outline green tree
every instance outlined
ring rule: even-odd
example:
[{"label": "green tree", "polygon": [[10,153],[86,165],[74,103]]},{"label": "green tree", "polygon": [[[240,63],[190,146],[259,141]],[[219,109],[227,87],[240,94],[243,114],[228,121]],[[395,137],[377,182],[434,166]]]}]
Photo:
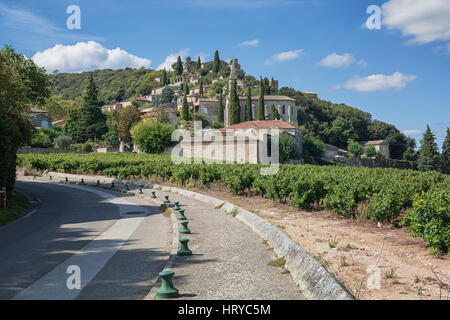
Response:
[{"label": "green tree", "polygon": [[199,89],[199,93],[202,97],[203,95],[203,78],[200,78]]},{"label": "green tree", "polygon": [[253,121],[252,103],[251,94],[251,87],[248,87],[247,89],[246,106],[246,110],[245,121]]},{"label": "green tree", "polygon": [[81,108],[76,110],[72,110],[64,130],[72,137],[75,142],[82,143],[90,139],[100,139],[102,135],[106,133],[108,130],[106,123],[106,117],[101,110],[101,102],[98,101],[98,90],[93,78],[92,73],[90,76],[89,82],[83,94],[83,100]]},{"label": "green tree", "polygon": [[202,65],[201,63],[201,59],[199,55],[197,61],[197,67],[196,65],[197,70],[200,70]]},{"label": "green tree", "polygon": [[367,146],[364,150],[364,153],[368,158],[372,158],[376,156],[376,150],[374,146],[372,145]]},{"label": "green tree", "polygon": [[222,90],[219,95],[218,106],[218,122],[223,123],[224,123],[224,116],[223,101],[223,97]]},{"label": "green tree", "polygon": [[106,147],[114,148],[118,148],[120,145],[119,137],[117,132],[115,131],[111,131],[103,135],[102,139],[104,140]]},{"label": "green tree", "polygon": [[168,80],[167,73],[166,69],[164,68],[162,73],[161,84],[164,86],[168,84]]},{"label": "green tree", "polygon": [[56,148],[66,150],[70,149],[70,147],[72,143],[72,138],[68,136],[62,135],[60,136],[59,136],[54,140],[54,144]]},{"label": "green tree", "polygon": [[307,135],[305,135],[303,139],[303,155],[306,161],[308,162],[312,162],[312,161],[320,158],[324,153],[324,144],[320,139]]},{"label": "green tree", "polygon": [[360,158],[360,156],[364,153],[364,149],[358,142],[354,141],[351,141],[348,146],[348,150],[352,156],[357,157],[355,158]]},{"label": "green tree", "polygon": [[272,106],[272,120],[280,120],[281,116],[280,115],[277,108],[276,108],[274,104]]},{"label": "green tree", "polygon": [[216,50],[214,55],[213,68],[214,69],[212,69],[214,73],[218,73],[220,68],[220,61],[219,54],[218,50]]},{"label": "green tree", "polygon": [[270,83],[270,94],[276,94],[277,90],[276,91],[275,81],[273,77],[272,76]]},{"label": "green tree", "polygon": [[279,136],[279,152],[280,160],[281,162],[285,162],[289,160],[297,159],[299,156],[300,150],[295,138],[291,135],[284,132],[281,132]]},{"label": "green tree", "polygon": [[264,91],[264,84],[261,77],[260,84],[260,90],[258,104],[258,120],[265,120],[265,110]]},{"label": "green tree", "polygon": [[403,160],[408,161],[416,162],[418,156],[416,151],[411,147],[408,147],[403,156]]},{"label": "green tree", "polygon": [[182,120],[188,121],[189,119],[189,108],[187,100],[187,94],[185,90],[182,105],[182,109],[181,116]]},{"label": "green tree", "polygon": [[442,164],[442,172],[446,174],[450,174],[450,128],[447,128],[447,132],[446,137],[442,146],[441,160]]},{"label": "green tree", "polygon": [[421,145],[419,151],[417,166],[420,171],[424,171],[439,170],[439,156],[438,147],[435,141],[435,137],[428,125],[427,124],[427,129],[421,141]]},{"label": "green tree", "polygon": [[240,123],[240,110],[239,99],[237,93],[237,84],[236,80],[233,80],[231,86],[230,98],[229,119],[229,123],[230,125],[234,125]]},{"label": "green tree", "polygon": [[178,57],[174,70],[175,68],[175,73],[177,76],[181,76],[183,73],[183,66],[182,61],[180,56],[178,56]]},{"label": "green tree", "polygon": [[150,120],[146,120],[137,124],[137,125],[132,128],[131,132],[133,139],[137,146],[140,151],[147,153],[162,153],[166,147],[170,145],[171,141],[171,137],[173,130],[171,125],[158,122]]},{"label": "green tree", "polygon": [[159,105],[172,102],[174,95],[174,90],[170,87],[165,87],[162,91],[162,93],[156,97],[156,101],[155,102],[158,107]]},{"label": "green tree", "polygon": [[117,132],[120,138],[124,143],[128,143],[132,141],[132,137],[130,131],[135,124],[140,121],[140,110],[133,105],[131,105],[121,110],[118,119],[117,128]]}]

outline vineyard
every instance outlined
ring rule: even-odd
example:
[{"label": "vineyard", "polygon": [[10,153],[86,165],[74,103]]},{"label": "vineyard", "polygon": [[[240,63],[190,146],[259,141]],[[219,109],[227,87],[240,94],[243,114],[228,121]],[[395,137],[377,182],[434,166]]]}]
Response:
[{"label": "vineyard", "polygon": [[166,181],[179,183],[184,186],[189,182],[202,187],[208,187],[212,184],[219,183],[225,184],[229,191],[241,195],[257,195],[284,203],[290,203],[293,207],[301,209],[326,209],[350,217],[359,216],[363,210],[374,222],[386,222],[399,221],[402,226],[412,231],[413,236],[422,237],[434,251],[447,254],[450,243],[450,176],[434,172],[423,173],[418,171],[380,168],[376,169],[333,166],[295,165],[281,165],[277,174],[273,176],[260,176],[260,170],[264,165],[248,164],[174,164],[169,156],[136,154],[94,154],[89,155],[71,154],[52,154],[48,155],[32,154],[18,155],[17,165],[26,169],[47,170],[69,173],[101,174],[122,179],[132,179],[158,177]]}]

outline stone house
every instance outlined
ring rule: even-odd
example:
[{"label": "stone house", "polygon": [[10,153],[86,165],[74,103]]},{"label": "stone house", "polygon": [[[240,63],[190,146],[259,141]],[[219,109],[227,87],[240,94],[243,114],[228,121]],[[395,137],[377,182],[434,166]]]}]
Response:
[{"label": "stone house", "polygon": [[33,124],[35,128],[48,128],[52,126],[52,118],[51,118],[46,110],[42,110],[34,108],[31,108],[29,114],[30,119]]},{"label": "stone house", "polygon": [[[269,120],[267,121],[252,121],[240,123],[236,125],[227,127],[217,130],[203,130],[203,137],[184,139],[179,144],[178,155],[185,157],[193,157],[199,159],[205,159],[214,160],[220,162],[224,160],[229,161],[235,161],[239,163],[264,163],[265,161],[261,156],[267,149],[270,133],[273,129],[277,129],[281,132],[284,132],[293,136],[297,142],[301,153],[302,147],[302,134],[297,128],[279,120]],[[260,130],[267,130],[269,133],[260,134]],[[216,138],[212,139],[211,136],[218,137],[223,137],[220,139]],[[217,135],[211,135],[212,131]]]},{"label": "stone house", "polygon": [[369,146],[373,146],[377,152],[380,152],[384,154],[386,158],[386,159],[390,159],[390,155],[389,144],[387,141],[388,140],[373,140],[371,141],[360,141],[359,144],[360,144],[365,148]]}]

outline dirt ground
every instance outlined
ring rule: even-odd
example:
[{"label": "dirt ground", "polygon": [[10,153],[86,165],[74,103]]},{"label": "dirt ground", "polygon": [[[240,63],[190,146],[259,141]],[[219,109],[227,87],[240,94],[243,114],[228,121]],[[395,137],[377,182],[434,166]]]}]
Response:
[{"label": "dirt ground", "polygon": [[264,218],[280,228],[325,266],[356,297],[367,300],[450,299],[450,256],[438,257],[432,254],[423,239],[410,237],[406,231],[391,226],[377,225],[369,221],[360,222],[326,211],[310,212],[293,209],[290,205],[281,204],[258,196],[253,197],[235,196],[227,192],[225,187],[215,187],[210,189],[202,188],[189,188],[189,190],[196,191],[231,202],[248,210]]}]

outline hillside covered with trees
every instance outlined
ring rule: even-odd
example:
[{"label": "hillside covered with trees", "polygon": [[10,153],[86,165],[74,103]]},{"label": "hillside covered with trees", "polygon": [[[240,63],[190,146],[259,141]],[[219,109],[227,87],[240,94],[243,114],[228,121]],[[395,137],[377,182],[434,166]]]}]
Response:
[{"label": "hillside covered with trees", "polygon": [[[227,78],[229,74],[229,69],[226,64],[219,60],[221,63],[194,61],[187,57],[184,70],[180,59],[173,66],[175,71],[141,69],[101,70],[79,73],[55,73],[50,76],[53,82],[52,90],[53,96],[43,105],[39,107],[50,111],[56,119],[69,114],[69,111],[82,105],[82,93],[92,75],[95,80],[98,90],[98,99],[100,103],[110,104],[127,99],[148,94],[155,88],[160,87],[161,83],[155,80],[158,78],[163,79],[168,83],[173,81],[177,74],[202,74],[203,85],[210,84],[214,78],[223,77],[223,81],[218,81],[211,86],[211,91],[218,94],[223,90],[224,98],[227,93]],[[263,87],[264,93],[284,95],[294,98],[298,109],[298,125],[305,134],[341,148],[347,148],[349,141],[353,140],[357,141],[386,139],[390,145],[391,157],[395,159],[402,159],[409,147],[412,151],[416,146],[416,142],[403,134],[393,125],[380,121],[372,119],[371,114],[344,104],[337,104],[320,99],[313,95],[306,94],[292,88],[284,87],[278,90],[274,89],[273,81],[266,78],[257,79],[250,75],[245,75],[244,71],[239,70],[238,78],[244,79],[252,86],[257,86],[258,88],[252,88],[252,95],[258,95],[260,91],[259,87]],[[218,68],[218,72],[210,72],[213,68]],[[246,94],[238,88],[238,94]],[[259,86],[262,80],[263,85]]]}]

